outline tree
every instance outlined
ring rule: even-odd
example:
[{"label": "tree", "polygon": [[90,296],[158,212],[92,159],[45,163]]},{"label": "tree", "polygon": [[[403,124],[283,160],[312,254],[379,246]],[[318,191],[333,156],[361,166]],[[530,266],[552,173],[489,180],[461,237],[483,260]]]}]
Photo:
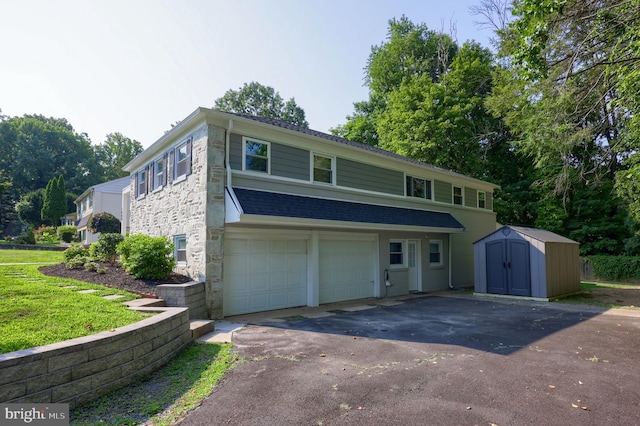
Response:
[{"label": "tree", "polygon": [[1,234],[6,225],[15,213],[11,200],[9,196],[9,190],[12,185],[11,181],[5,176],[2,170],[0,170],[0,232]]},{"label": "tree", "polygon": [[410,85],[416,77],[424,81],[437,82],[447,70],[457,51],[458,47],[450,36],[430,30],[424,23],[414,24],[404,15],[399,19],[390,19],[386,43],[372,47],[365,70],[365,84],[369,89],[369,100],[354,103],[355,114],[347,117],[347,123],[330,130],[334,134],[355,141],[376,146],[379,141],[379,116],[387,110],[387,105],[390,95],[404,85]]},{"label": "tree", "polygon": [[24,194],[16,204],[15,207],[19,220],[24,224],[32,228],[36,228],[42,224],[41,213],[43,204],[45,189],[40,187],[40,189]]},{"label": "tree", "polygon": [[67,208],[65,184],[63,176],[61,174],[57,179],[53,178],[48,182],[44,192],[43,203],[41,211],[41,219],[46,223],[53,226],[58,225],[60,218],[67,212]]},{"label": "tree", "polygon": [[119,219],[113,215],[106,212],[94,214],[88,225],[89,230],[94,233],[119,233],[121,230],[121,223]]},{"label": "tree", "polygon": [[308,123],[305,118],[305,113],[303,109],[297,105],[294,98],[291,98],[285,103],[280,94],[271,87],[255,82],[245,83],[238,91],[229,90],[221,97],[215,100],[214,108],[224,111],[251,115],[262,116],[281,120],[302,127],[308,127]]},{"label": "tree", "polygon": [[137,155],[143,151],[142,143],[126,137],[117,132],[108,134],[103,144],[95,146],[95,155],[102,170],[103,175],[102,180],[107,181],[114,180],[128,175],[121,169]]}]

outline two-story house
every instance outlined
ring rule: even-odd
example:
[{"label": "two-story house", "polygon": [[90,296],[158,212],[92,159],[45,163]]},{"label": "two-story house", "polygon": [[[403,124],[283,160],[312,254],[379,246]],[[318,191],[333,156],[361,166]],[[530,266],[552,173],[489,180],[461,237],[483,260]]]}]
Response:
[{"label": "two-story house", "polygon": [[440,290],[455,286],[473,286],[473,242],[496,229],[496,218],[492,208],[494,185],[373,147],[268,118],[240,115],[200,107],[123,168],[131,174],[129,232],[168,236],[175,244],[178,270],[205,282],[208,311],[211,318],[298,306],[310,306],[348,300]]},{"label": "two-story house", "polygon": [[94,213],[110,213],[122,221],[122,202],[123,190],[130,185],[130,177],[124,177],[118,179],[91,186],[75,200],[77,216],[77,220],[76,224],[79,235],[79,241],[84,244],[89,244],[98,240],[99,234],[92,233],[88,228],[89,223]]}]

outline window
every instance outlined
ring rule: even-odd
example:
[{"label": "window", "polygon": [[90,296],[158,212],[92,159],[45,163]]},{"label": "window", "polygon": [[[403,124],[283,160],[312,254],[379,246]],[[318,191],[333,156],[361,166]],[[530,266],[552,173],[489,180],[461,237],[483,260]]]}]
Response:
[{"label": "window", "polygon": [[190,156],[188,142],[185,142],[176,148],[175,155],[175,163],[176,161],[175,170],[175,181],[182,177],[188,175],[188,169],[190,165]]},{"label": "window", "polygon": [[404,241],[398,240],[391,240],[389,246],[390,257],[389,259],[390,267],[401,267],[405,266],[404,245]]},{"label": "window", "polygon": [[486,194],[484,191],[480,191],[479,193],[478,191],[478,208],[486,208]]},{"label": "window", "polygon": [[431,266],[443,266],[442,253],[442,241],[438,240],[432,240],[429,244],[429,259]]},{"label": "window", "polygon": [[93,207],[93,193],[92,193],[87,197],[88,203],[88,209],[92,209]]},{"label": "window", "polygon": [[154,175],[153,180],[153,190],[161,189],[165,182],[165,163],[164,158],[157,159],[154,163],[153,168]]},{"label": "window", "polygon": [[179,235],[174,237],[174,241],[175,251],[174,255],[178,264],[186,264],[187,259],[186,252],[186,235]]},{"label": "window", "polygon": [[313,154],[313,181],[331,184],[333,183],[333,158],[318,154]]},{"label": "window", "polygon": [[137,193],[136,194],[137,198],[140,198],[146,195],[147,181],[147,170],[146,168],[142,170],[140,170],[137,174],[137,190],[136,188]]},{"label": "window", "polygon": [[410,176],[406,176],[406,196],[410,197],[414,197],[428,199],[430,200],[432,198],[431,191],[431,181],[426,179],[418,178]]},{"label": "window", "polygon": [[269,173],[269,143],[261,142],[250,140],[244,140],[245,148],[243,153],[244,157],[244,169],[246,170]]},{"label": "window", "polygon": [[453,203],[458,205],[462,205],[463,203],[463,196],[462,189],[463,188],[454,186],[453,189]]}]

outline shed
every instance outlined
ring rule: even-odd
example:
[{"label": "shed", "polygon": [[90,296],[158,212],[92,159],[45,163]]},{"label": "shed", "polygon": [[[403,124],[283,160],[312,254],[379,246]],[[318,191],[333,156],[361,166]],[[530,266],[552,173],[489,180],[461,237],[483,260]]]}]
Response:
[{"label": "shed", "polygon": [[580,291],[580,270],[579,243],[546,230],[514,226],[504,226],[474,242],[474,289],[476,293],[521,296],[547,299],[575,292]]}]

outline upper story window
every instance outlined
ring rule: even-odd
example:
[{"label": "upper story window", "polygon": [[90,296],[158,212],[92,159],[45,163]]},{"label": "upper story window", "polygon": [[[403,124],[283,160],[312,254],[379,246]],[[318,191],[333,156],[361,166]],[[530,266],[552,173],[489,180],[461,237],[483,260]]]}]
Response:
[{"label": "upper story window", "polygon": [[244,161],[244,170],[255,171],[260,172],[269,173],[269,154],[270,148],[269,143],[246,139],[244,141],[244,149],[243,153]]},{"label": "upper story window", "polygon": [[136,178],[136,198],[140,198],[146,195],[147,189],[147,168],[137,171]]},{"label": "upper story window", "polygon": [[478,208],[486,208],[486,193],[483,191],[479,191],[478,194]]},{"label": "upper story window", "polygon": [[93,193],[91,193],[87,198],[88,205],[88,209],[92,209],[93,207]]},{"label": "upper story window", "polygon": [[453,203],[459,205],[463,205],[463,192],[462,187],[458,187],[454,186],[453,189]]},{"label": "upper story window", "polygon": [[165,181],[166,176],[165,163],[165,158],[164,156],[154,161],[153,166],[153,189],[156,190],[160,188],[165,185],[166,179]]},{"label": "upper story window", "polygon": [[430,180],[408,176],[406,176],[406,196],[411,197],[415,197],[428,199],[432,199],[431,182]]},{"label": "upper story window", "polygon": [[187,175],[190,170],[191,163],[190,140],[183,143],[176,147],[175,152],[175,175],[174,180],[177,180]]},{"label": "upper story window", "polygon": [[331,157],[319,154],[313,154],[313,182],[319,182],[324,183],[333,184],[334,178],[334,173],[333,169],[334,161],[333,157]]}]

